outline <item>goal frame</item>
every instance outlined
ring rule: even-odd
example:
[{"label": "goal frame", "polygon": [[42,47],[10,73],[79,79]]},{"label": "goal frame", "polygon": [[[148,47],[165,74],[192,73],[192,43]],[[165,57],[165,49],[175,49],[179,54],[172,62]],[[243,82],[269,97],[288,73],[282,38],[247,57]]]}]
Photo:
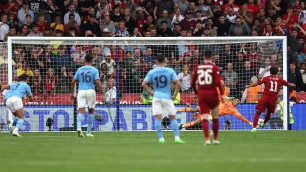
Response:
[{"label": "goal frame", "polygon": [[[113,42],[115,45],[117,40],[119,42],[126,41],[130,41],[137,44],[137,41],[147,41],[153,43],[149,41],[156,41],[159,43],[164,43],[164,44],[168,41],[230,41],[246,41],[255,42],[261,40],[269,40],[273,41],[280,40],[282,41],[283,71],[283,79],[286,80],[288,79],[288,74],[287,69],[288,71],[287,44],[287,36],[256,36],[254,37],[249,36],[245,37],[8,37],[7,43],[8,53],[8,84],[12,83],[13,76],[12,59],[12,46],[15,41],[70,41],[102,41]],[[283,119],[283,130],[288,130],[288,88],[283,86],[283,100],[284,104]],[[117,96],[117,105],[119,109],[119,96]],[[117,51],[118,51],[118,46],[116,47]],[[119,89],[116,90],[119,92]]]}]

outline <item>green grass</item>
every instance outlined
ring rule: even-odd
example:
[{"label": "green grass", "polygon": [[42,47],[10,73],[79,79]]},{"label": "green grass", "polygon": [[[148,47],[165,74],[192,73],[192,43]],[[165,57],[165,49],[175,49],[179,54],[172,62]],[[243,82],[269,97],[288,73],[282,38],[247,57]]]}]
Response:
[{"label": "green grass", "polygon": [[204,146],[203,136],[202,132],[197,131],[193,132],[181,132],[181,138],[187,143],[182,145],[173,144],[173,136],[172,132],[165,132],[166,144],[162,145],[157,144],[156,132],[123,132],[93,133],[97,136],[93,138],[79,138],[73,133],[22,133],[23,137],[19,138],[12,137],[5,133],[0,133],[0,172],[59,172],[63,171],[84,172],[100,171],[141,172],[155,172],[159,171],[184,172],[201,171],[218,172],[259,172],[301,172],[306,171],[306,131],[258,131],[257,133],[243,132],[220,132],[220,138],[221,144],[216,146]]}]

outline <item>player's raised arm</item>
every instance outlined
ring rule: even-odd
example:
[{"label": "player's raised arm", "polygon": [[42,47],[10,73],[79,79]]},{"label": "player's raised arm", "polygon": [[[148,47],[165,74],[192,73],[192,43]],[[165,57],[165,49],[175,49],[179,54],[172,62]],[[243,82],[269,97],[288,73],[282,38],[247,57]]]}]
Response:
[{"label": "player's raised arm", "polygon": [[296,84],[292,83],[288,83],[288,86],[291,87],[296,87]]},{"label": "player's raised arm", "polygon": [[74,93],[75,85],[77,80],[75,79],[73,79],[71,83],[71,100],[75,99],[74,98]]},{"label": "player's raised arm", "polygon": [[96,78],[95,83],[97,86],[100,93],[102,93],[102,89],[103,91],[102,86],[100,80],[101,79],[97,79]]},{"label": "player's raised arm", "polygon": [[10,85],[0,85],[0,92],[4,91],[6,89],[10,89]]},{"label": "player's raised arm", "polygon": [[148,92],[150,96],[151,95],[152,96],[153,95],[153,91],[149,88],[148,83],[151,82],[152,82],[152,76],[151,72],[149,72],[144,79],[142,83],[142,88],[143,86],[144,90]]}]

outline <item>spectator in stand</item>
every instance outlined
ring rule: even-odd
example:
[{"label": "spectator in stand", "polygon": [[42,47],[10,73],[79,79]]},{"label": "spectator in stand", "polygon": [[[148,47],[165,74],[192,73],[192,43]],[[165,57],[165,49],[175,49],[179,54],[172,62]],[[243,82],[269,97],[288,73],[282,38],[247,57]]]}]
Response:
[{"label": "spectator in stand", "polygon": [[74,14],[76,23],[79,25],[81,24],[81,21],[80,16],[75,10],[75,5],[71,4],[69,7],[69,11],[64,15],[64,24],[68,24],[69,20],[69,14]]},{"label": "spectator in stand", "polygon": [[178,8],[183,12],[181,13],[185,13],[188,9],[189,5],[189,1],[187,0],[178,0],[176,1]]},{"label": "spectator in stand", "polygon": [[227,2],[226,4],[222,6],[222,10],[224,11],[224,9],[228,7],[232,8],[234,12],[239,12],[240,8],[239,5],[235,4],[235,0],[228,0],[228,4]]},{"label": "spectator in stand", "polygon": [[171,30],[168,26],[168,25],[167,21],[162,21],[161,24],[161,26],[159,30],[158,31],[158,36],[161,37],[169,37],[173,36],[173,32]]},{"label": "spectator in stand", "polygon": [[105,104],[115,104],[116,98],[116,91],[115,80],[111,78],[111,79],[108,80],[108,90],[105,94],[105,100],[104,98]]},{"label": "spectator in stand", "polygon": [[225,86],[229,87],[230,89],[230,96],[237,97],[239,95],[237,91],[238,77],[238,73],[233,70],[233,63],[230,62],[226,64],[227,66],[225,71],[221,73],[223,77],[225,82]]},{"label": "spectator in stand", "polygon": [[27,36],[29,32],[29,29],[27,25],[23,25],[22,27],[21,25],[21,28],[17,35],[20,36]]},{"label": "spectator in stand", "polygon": [[168,14],[172,14],[174,9],[173,10],[174,4],[173,0],[158,0],[154,9],[154,19],[157,20],[160,14],[162,14],[165,9],[168,13]]},{"label": "spectator in stand", "polygon": [[17,32],[15,27],[11,27],[8,34],[6,35],[4,41],[7,41],[7,39],[9,36],[14,37],[12,36],[17,36]]},{"label": "spectator in stand", "polygon": [[115,27],[112,21],[111,20],[109,15],[106,15],[105,18],[104,23],[101,27],[101,31],[102,29],[104,33],[106,31],[109,32],[112,36],[115,32]]},{"label": "spectator in stand", "polygon": [[298,42],[298,31],[295,27],[294,29],[292,29],[289,36],[288,37],[288,44],[294,52],[298,52],[301,51],[302,47],[301,46]]},{"label": "spectator in stand", "polygon": [[4,41],[5,37],[9,32],[9,28],[10,30],[8,23],[7,25],[7,21],[8,17],[7,14],[2,14],[1,18],[0,27],[0,41]]},{"label": "spectator in stand", "polygon": [[191,92],[192,91],[191,88],[191,84],[190,86],[191,80],[191,76],[189,67],[186,63],[185,65],[184,63],[182,72],[178,74],[178,78],[180,81],[181,92],[183,93],[187,92]]},{"label": "spectator in stand", "polygon": [[[75,19],[75,18],[74,14],[69,14],[69,21],[68,23],[64,25],[64,33],[66,34],[70,33],[68,32],[71,31],[72,28],[74,30],[76,35],[79,35],[80,31],[80,26],[76,23],[74,19]],[[82,25],[81,26],[82,28]]]},{"label": "spectator in stand", "polygon": [[119,36],[122,37],[129,37],[129,33],[127,28],[126,27],[124,22],[122,21],[120,22],[119,23]]},{"label": "spectator in stand", "polygon": [[251,26],[253,22],[254,18],[255,18],[257,17],[253,15],[255,14],[251,12],[249,8],[249,5],[248,4],[244,4],[241,8],[240,12],[238,16],[242,18],[241,19],[245,22],[244,23],[248,24],[248,26]]},{"label": "spectator in stand", "polygon": [[54,35],[58,29],[59,30],[63,32],[65,31],[64,26],[61,15],[60,14],[56,14],[55,19],[55,21],[50,24],[50,27],[53,33]]},{"label": "spectator in stand", "polygon": [[235,21],[235,24],[231,25],[231,27],[229,29],[229,35],[234,36],[246,36],[250,35],[250,28],[246,25],[248,24],[242,23],[242,22],[240,17],[237,17]]},{"label": "spectator in stand", "polygon": [[239,91],[242,91],[251,79],[252,76],[256,76],[256,72],[251,67],[251,62],[248,60],[246,60],[244,64],[244,68],[240,70],[242,71],[239,73],[238,74],[239,78],[238,76],[238,80],[239,86],[238,84]]},{"label": "spectator in stand", "polygon": [[214,16],[213,12],[212,11],[211,6],[208,4],[204,4],[205,1],[203,0],[199,0],[198,3],[197,7],[198,6],[197,10],[198,9],[201,13],[201,14],[207,18],[213,18]]},{"label": "spectator in stand", "polygon": [[85,31],[90,30],[91,30],[94,35],[97,36],[101,36],[101,34],[99,26],[97,22],[96,17],[95,15],[90,15],[88,21],[85,23],[81,24],[80,31],[81,29],[81,34],[82,36],[85,35]]},{"label": "spectator in stand", "polygon": [[246,55],[247,61],[248,59],[251,63],[252,70],[253,68],[256,72],[258,69],[258,55],[259,49],[257,48],[257,44],[255,43],[251,43],[249,47],[250,47],[249,50]]},{"label": "spectator in stand", "polygon": [[[45,85],[44,90],[46,90],[47,94],[49,94],[49,96],[51,95],[55,95],[56,91],[57,83],[57,79],[55,74],[54,73],[54,69],[52,68],[48,68],[48,70],[47,74],[44,79],[44,81]],[[47,95],[44,96],[48,97]]]},{"label": "spectator in stand", "polygon": [[18,26],[18,22],[13,14],[9,14],[8,16],[8,20],[7,23],[11,29],[13,26],[14,28],[18,28],[19,24]]},{"label": "spectator in stand", "polygon": [[296,85],[296,91],[304,90],[305,88],[304,83],[302,77],[302,75],[299,68],[297,67],[295,63],[290,63],[289,70],[289,77],[288,81],[291,83],[297,84]]},{"label": "spectator in stand", "polygon": [[125,87],[127,87],[127,92],[130,93],[141,93],[142,90],[141,85],[142,80],[141,76],[141,71],[139,67],[139,64],[137,60],[134,60],[132,64],[132,67],[130,71],[129,69],[127,76],[127,80],[129,81],[129,85]]},{"label": "spectator in stand", "polygon": [[65,45],[61,45],[58,49],[58,55],[54,57],[55,61],[55,66],[54,68],[55,72],[61,71],[60,70],[61,66],[63,66],[70,67],[71,65],[71,58],[67,53],[67,47]]},{"label": "spectator in stand", "polygon": [[35,69],[34,72],[34,74],[31,81],[31,87],[33,91],[33,94],[42,94],[43,92],[43,79],[42,77],[39,69]]},{"label": "spectator in stand", "polygon": [[285,25],[287,25],[289,27],[293,24],[298,22],[298,15],[294,13],[293,9],[294,8],[290,7],[287,9],[287,13],[285,13],[282,17],[282,19]]},{"label": "spectator in stand", "polygon": [[228,36],[228,33],[230,25],[231,25],[230,22],[227,21],[225,16],[223,15],[220,16],[218,21],[220,21],[215,25],[218,27],[217,34],[219,36]]},{"label": "spectator in stand", "polygon": [[252,14],[255,19],[259,11],[259,8],[257,4],[256,5],[254,0],[248,0],[248,5],[247,3],[248,7],[248,12]]},{"label": "spectator in stand", "polygon": [[198,21],[195,26],[195,30],[194,28],[192,35],[195,36],[201,36],[204,30],[202,23],[199,21]]},{"label": "spectator in stand", "polygon": [[67,70],[65,66],[63,66],[60,68],[60,72],[56,73],[58,74],[57,77],[57,93],[66,93],[70,92],[70,83],[69,72],[68,74]]},{"label": "spectator in stand", "polygon": [[180,25],[183,30],[194,29],[195,25],[196,25],[196,21],[192,18],[191,13],[192,12],[188,10],[186,13],[185,17],[180,23]]},{"label": "spectator in stand", "polygon": [[19,25],[22,25],[26,23],[26,16],[29,15],[30,15],[33,20],[34,18],[34,13],[33,11],[29,9],[29,4],[25,3],[23,3],[22,9],[21,7],[18,11],[18,17]]},{"label": "spectator in stand", "polygon": [[32,30],[30,32],[27,36],[30,37],[38,37],[43,36],[43,32],[40,32],[39,30],[39,26],[37,24],[33,24],[32,26]]},{"label": "spectator in stand", "polygon": [[45,22],[45,18],[43,14],[40,14],[38,17],[38,22],[36,22],[36,24],[39,28],[38,31],[43,33],[45,30],[45,28],[49,25],[47,24],[49,23]]},{"label": "spectator in stand", "polygon": [[172,19],[171,26],[172,29],[173,27],[174,24],[179,24],[184,18],[184,17],[181,13],[181,11],[178,7],[175,11],[175,13]]},{"label": "spectator in stand", "polygon": [[104,63],[107,65],[108,72],[108,76],[109,75],[111,76],[115,74],[115,62],[111,57],[111,53],[109,52],[108,51],[105,55],[105,60],[101,62]]},{"label": "spectator in stand", "polygon": [[122,15],[120,11],[120,7],[119,5],[115,5],[113,8],[113,12],[111,13],[110,17],[113,22],[118,23],[124,20],[124,16]]},{"label": "spectator in stand", "polygon": [[265,77],[270,75],[271,61],[271,59],[269,58],[265,58],[265,60],[263,64],[259,69],[258,76],[259,79],[261,79]]},{"label": "spectator in stand", "polygon": [[233,63],[234,67],[234,72],[235,70],[238,74],[242,73],[242,68],[243,70],[244,66],[245,57],[243,52],[237,52],[237,59],[236,57]]}]

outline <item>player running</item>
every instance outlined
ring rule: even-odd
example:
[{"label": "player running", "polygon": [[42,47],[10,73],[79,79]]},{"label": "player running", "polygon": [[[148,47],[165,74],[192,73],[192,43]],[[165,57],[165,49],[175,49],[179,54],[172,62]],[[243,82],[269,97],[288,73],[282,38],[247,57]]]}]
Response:
[{"label": "player running", "polygon": [[[142,85],[147,92],[151,95],[153,95],[152,106],[152,111],[155,118],[155,123],[154,123],[159,139],[159,144],[164,144],[165,140],[162,133],[161,120],[162,114],[168,114],[171,121],[170,124],[171,129],[174,131],[175,138],[174,142],[179,144],[184,143],[179,136],[179,132],[176,117],[176,112],[175,107],[173,101],[176,97],[180,88],[180,83],[178,79],[176,74],[173,69],[166,67],[167,63],[167,59],[162,56],[157,56],[155,60],[157,67],[149,71],[142,83]],[[175,82],[176,88],[172,97],[171,96],[171,82]],[[154,92],[148,87],[148,83],[153,83],[154,88]]]},{"label": "player running", "polygon": [[72,97],[70,98],[74,99],[73,91],[75,86],[75,84],[78,80],[78,91],[77,100],[78,108],[79,112],[77,116],[77,132],[79,137],[84,137],[81,127],[81,121],[85,111],[85,108],[88,107],[88,124],[86,136],[92,137],[91,130],[93,126],[94,116],[94,110],[96,102],[96,98],[95,85],[96,84],[100,92],[102,92],[102,87],[100,81],[99,74],[98,70],[94,67],[92,66],[93,60],[93,56],[88,54],[85,57],[85,65],[79,68],[76,72],[73,79],[71,84],[72,90]]},{"label": "player running", "polygon": [[[219,144],[218,137],[219,124],[218,113],[219,100],[218,95],[217,86],[219,89],[222,96],[224,93],[224,82],[221,76],[220,77],[219,67],[212,62],[213,60],[212,51],[206,50],[204,56],[205,56],[204,63],[196,67],[193,73],[192,78],[192,87],[194,91],[198,97],[198,102],[200,109],[200,113],[203,114],[202,119],[202,126],[205,138],[205,144],[210,145],[211,143],[209,133],[209,126],[208,122],[210,111],[213,119],[212,127],[214,135],[213,138],[213,144]],[[223,102],[224,96],[221,97]]]},{"label": "player running", "polygon": [[273,65],[270,69],[270,71],[271,75],[263,78],[262,80],[250,85],[247,85],[246,88],[253,87],[258,86],[256,85],[264,84],[265,86],[264,92],[256,107],[256,113],[254,117],[253,124],[253,128],[250,132],[256,132],[258,121],[259,118],[261,113],[266,111],[265,110],[267,109],[267,113],[265,116],[263,127],[268,122],[272,114],[273,113],[274,113],[277,101],[278,94],[281,87],[285,85],[286,86],[296,87],[295,86],[295,84],[291,83],[289,83],[281,78],[277,76],[278,72],[278,67],[274,66]]},{"label": "player running", "polygon": [[[237,106],[240,104],[240,100],[236,98],[231,99],[229,98],[224,98],[224,103],[220,101],[218,116],[233,115],[237,118],[241,120],[247,124],[251,126],[252,126],[252,123],[245,118],[245,117],[240,114],[236,107]],[[189,108],[191,107],[179,109],[177,112],[195,112],[192,116],[191,120],[196,114],[196,118],[195,120],[185,124],[181,124],[179,128],[180,129],[184,128],[188,128],[198,124],[201,122],[202,114],[198,113],[200,111],[200,107],[199,106],[196,108]]]},{"label": "player running", "polygon": [[32,95],[30,86],[27,84],[28,80],[28,76],[26,74],[22,74],[22,75],[18,77],[18,82],[13,82],[12,84],[4,86],[0,86],[1,92],[6,89],[9,89],[5,95],[4,100],[5,103],[8,108],[13,114],[16,118],[15,117],[16,122],[16,126],[14,130],[12,131],[12,135],[15,136],[20,137],[19,131],[22,126],[24,122],[24,110],[23,105],[22,98],[27,95],[29,101],[33,101],[32,99]]}]

